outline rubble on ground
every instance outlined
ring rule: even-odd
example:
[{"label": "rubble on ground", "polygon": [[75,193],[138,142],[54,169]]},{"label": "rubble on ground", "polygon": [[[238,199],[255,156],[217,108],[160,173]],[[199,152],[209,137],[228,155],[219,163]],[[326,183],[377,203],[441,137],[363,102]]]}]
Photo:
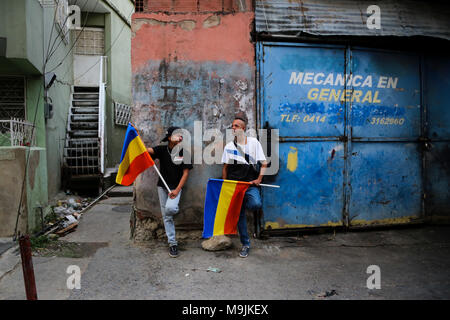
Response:
[{"label": "rubble on ground", "polygon": [[60,237],[61,237],[72,231],[76,228],[78,224],[78,220],[81,218],[83,209],[89,206],[92,201],[92,198],[84,198],[79,196],[73,195],[67,193],[62,195],[61,199],[55,199],[52,208],[53,214],[47,218],[47,233],[53,233]]},{"label": "rubble on ground", "polygon": [[224,250],[229,248],[232,246],[232,242],[230,238],[224,235],[219,235],[221,236],[214,236],[211,238],[202,242],[202,247],[204,250],[211,251],[215,251]]}]

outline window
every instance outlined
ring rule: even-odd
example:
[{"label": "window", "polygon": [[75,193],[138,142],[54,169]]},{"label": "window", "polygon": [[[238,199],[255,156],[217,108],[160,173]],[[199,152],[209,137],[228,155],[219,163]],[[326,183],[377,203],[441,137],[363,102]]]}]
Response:
[{"label": "window", "polygon": [[9,120],[12,118],[25,119],[26,114],[25,111],[25,77],[16,77],[0,76],[0,120]]},{"label": "window", "polygon": [[104,55],[104,30],[96,28],[86,28],[83,30],[73,30],[74,34],[73,41],[77,40],[75,47],[75,54],[86,55]]},{"label": "window", "polygon": [[135,12],[143,12],[144,10],[144,0],[135,0]]}]

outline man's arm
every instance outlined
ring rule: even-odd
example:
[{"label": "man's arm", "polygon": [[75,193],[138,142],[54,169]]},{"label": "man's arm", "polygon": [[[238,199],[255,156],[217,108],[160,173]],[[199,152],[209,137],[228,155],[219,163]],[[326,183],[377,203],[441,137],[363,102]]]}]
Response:
[{"label": "man's arm", "polygon": [[259,176],[258,177],[256,180],[250,181],[251,184],[255,184],[256,186],[260,186],[259,185],[262,181],[263,176],[268,164],[267,161],[263,161],[262,164]]},{"label": "man's arm", "polygon": [[184,185],[187,180],[189,173],[189,169],[185,168],[184,170],[183,168],[183,174],[177,187],[177,188],[170,193],[169,192],[169,197],[172,199],[176,198],[178,194]]},{"label": "man's arm", "polygon": [[151,154],[149,155],[154,155],[155,153],[153,149],[154,148],[147,148],[147,151]]},{"label": "man's arm", "polygon": [[227,177],[227,168],[228,164],[225,163],[223,166],[222,173],[222,179],[226,179]]}]

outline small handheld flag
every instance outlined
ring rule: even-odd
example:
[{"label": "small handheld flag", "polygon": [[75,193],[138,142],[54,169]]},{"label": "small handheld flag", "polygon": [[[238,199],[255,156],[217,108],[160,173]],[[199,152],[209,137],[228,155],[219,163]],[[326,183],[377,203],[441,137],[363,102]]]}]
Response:
[{"label": "small handheld flag", "polygon": [[154,162],[147,150],[134,126],[129,123],[126,133],[118,172],[116,178],[116,183],[127,186],[131,185],[139,174],[148,168],[154,165]]},{"label": "small handheld flag", "polygon": [[207,186],[204,213],[204,217],[203,238],[209,238],[213,236],[228,234],[237,234],[237,225],[245,192],[251,184],[247,182],[217,179],[209,179]]}]

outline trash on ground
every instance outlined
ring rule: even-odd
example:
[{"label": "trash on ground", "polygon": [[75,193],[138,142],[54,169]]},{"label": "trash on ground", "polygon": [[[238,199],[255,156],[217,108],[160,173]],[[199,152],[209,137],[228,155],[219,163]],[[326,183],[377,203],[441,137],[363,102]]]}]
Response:
[{"label": "trash on ground", "polygon": [[214,272],[218,273],[223,272],[218,268],[209,267],[206,271],[209,272]]},{"label": "trash on ground", "polygon": [[75,222],[64,228],[55,232],[57,235],[61,237],[75,230],[75,229],[78,225],[78,222]]},{"label": "trash on ground", "polygon": [[325,293],[321,293],[316,296],[319,298],[326,298],[334,295],[338,295],[338,293],[334,289],[330,291],[326,291]]}]

